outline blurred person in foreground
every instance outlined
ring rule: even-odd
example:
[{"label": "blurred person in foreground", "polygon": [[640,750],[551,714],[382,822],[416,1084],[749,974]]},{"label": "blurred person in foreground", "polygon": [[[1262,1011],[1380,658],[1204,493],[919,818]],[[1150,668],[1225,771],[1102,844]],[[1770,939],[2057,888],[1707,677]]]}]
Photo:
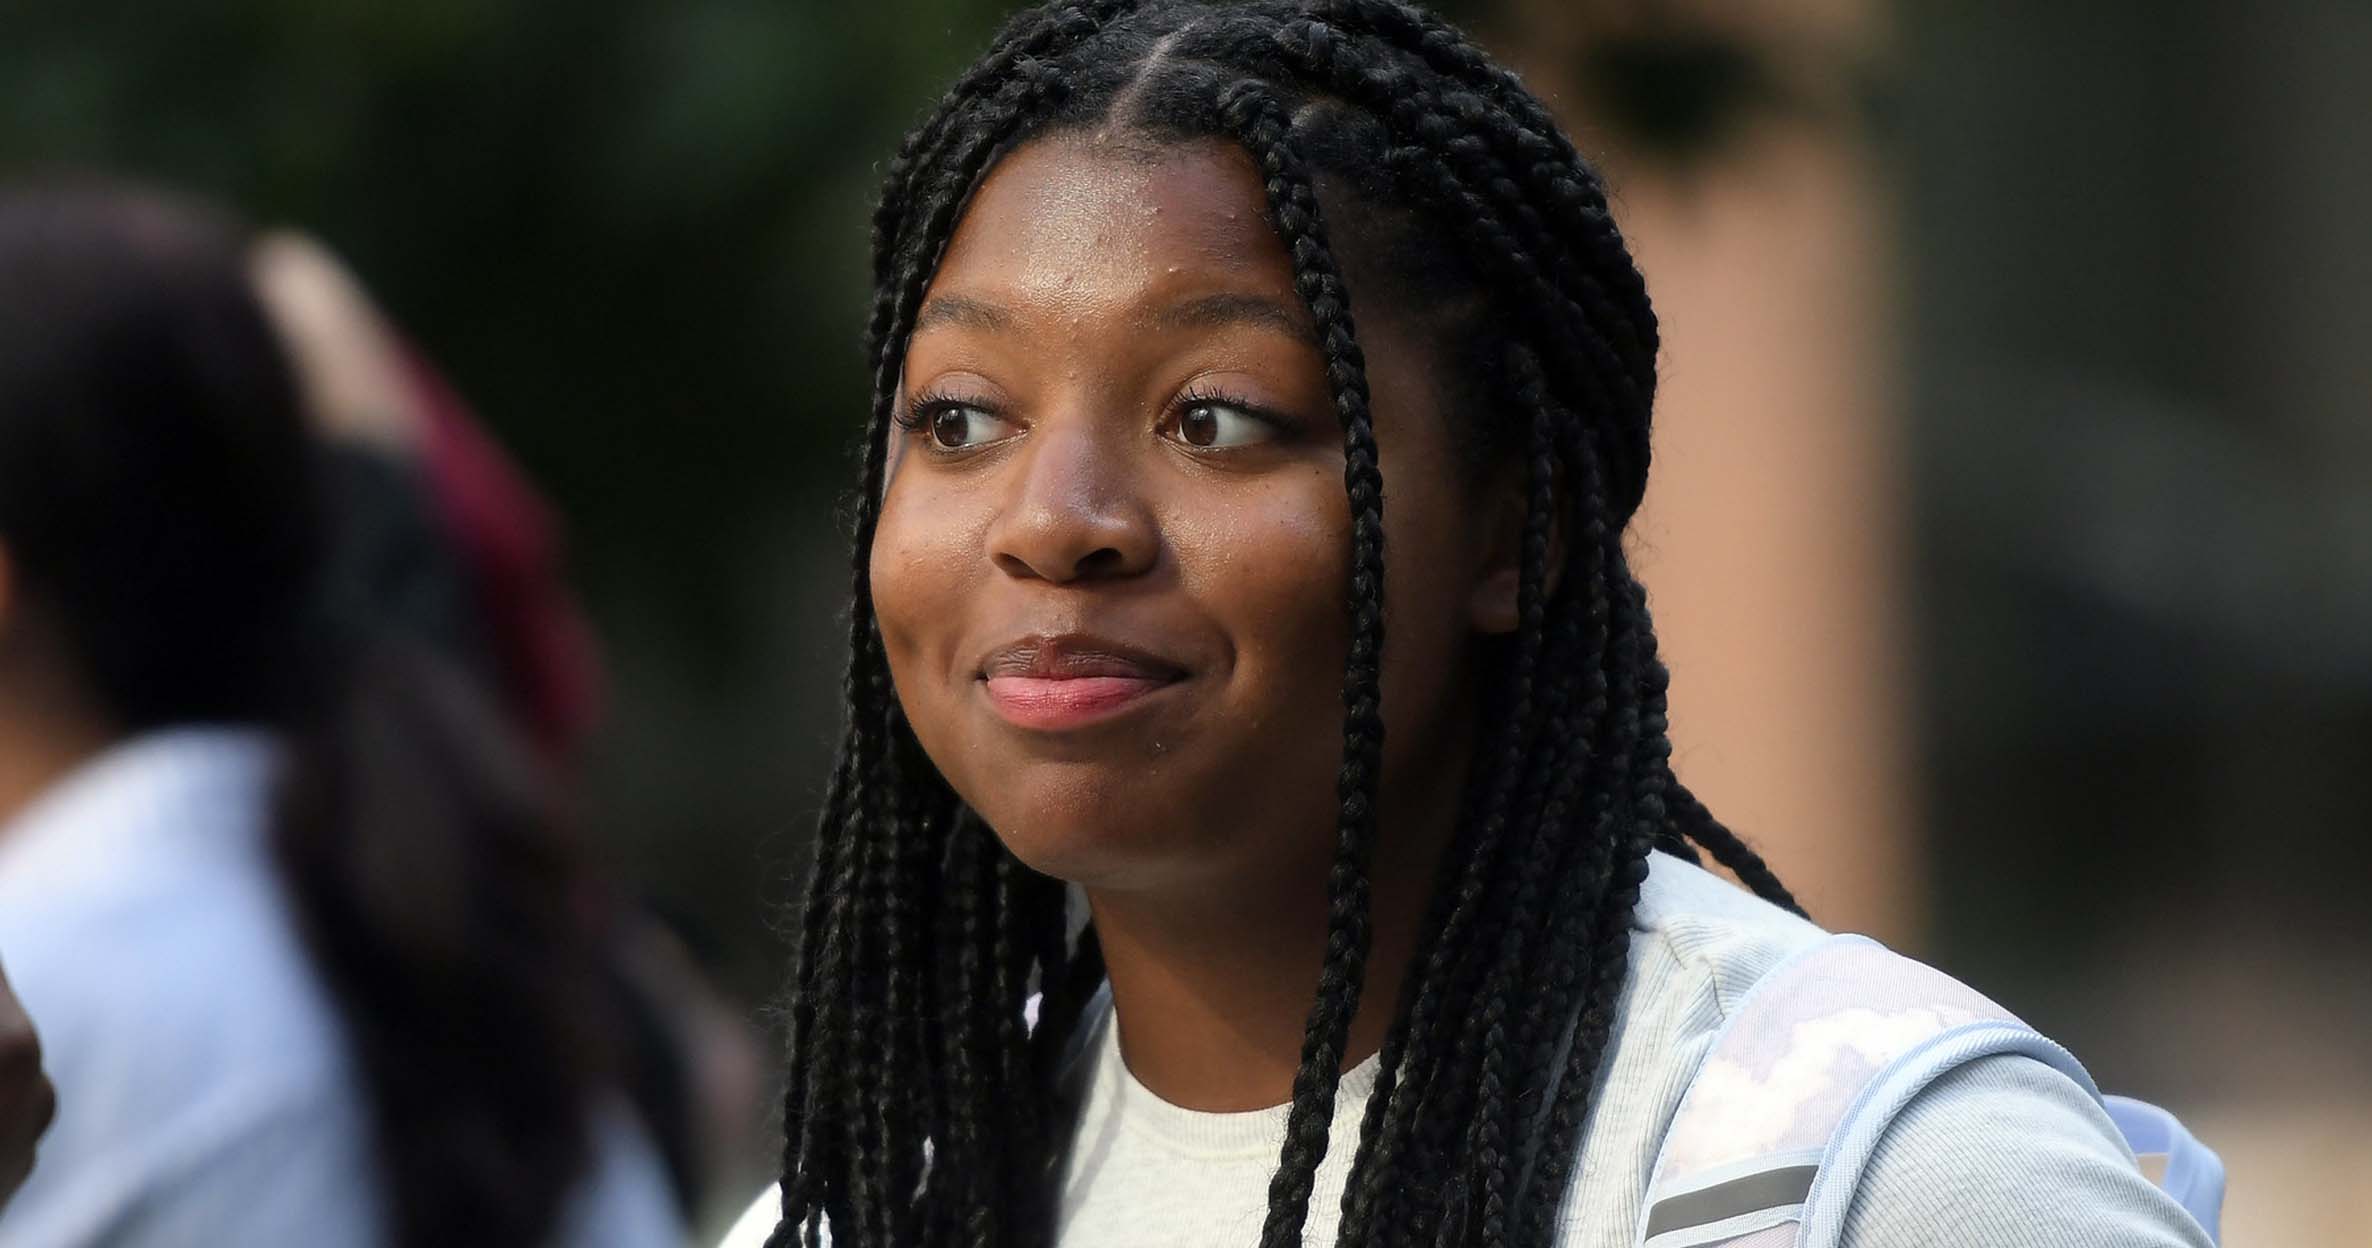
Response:
[{"label": "blurred person in foreground", "polygon": [[[332,578],[337,594],[459,666],[496,699],[513,729],[532,744],[544,767],[571,789],[601,709],[604,678],[593,631],[562,572],[560,524],[550,507],[437,368],[380,309],[355,275],[320,240],[277,229],[258,237],[248,252],[251,280],[294,365],[307,418],[327,449],[341,539]],[[748,1009],[718,991],[675,928],[595,879],[582,900],[601,939],[605,985],[625,1024],[623,1080],[668,1165],[682,1207],[696,1213],[708,1188],[758,1153],[768,1128],[761,1101],[767,1072]]]},{"label": "blurred person in foreground", "polygon": [[0,1243],[34,1248],[86,1245],[639,1245],[676,1243],[679,1223],[658,1156],[618,1090],[618,1056],[574,854],[555,832],[544,769],[456,666],[330,590],[334,527],[320,448],[306,433],[297,380],[250,283],[244,235],[199,207],[148,193],[87,186],[0,191],[0,950],[46,1043],[59,1109],[38,1169],[0,1219]]}]

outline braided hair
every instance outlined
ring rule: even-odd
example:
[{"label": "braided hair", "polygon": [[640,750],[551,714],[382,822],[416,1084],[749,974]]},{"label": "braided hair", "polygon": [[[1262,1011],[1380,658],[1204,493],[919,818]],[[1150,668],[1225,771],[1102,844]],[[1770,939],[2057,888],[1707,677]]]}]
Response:
[{"label": "braided hair", "polygon": [[1069,936],[1063,886],[1019,863],[936,772],[903,719],[873,611],[868,569],[902,364],[916,310],[971,193],[998,156],[1035,137],[1099,127],[1157,144],[1218,137],[1249,153],[1312,322],[1342,433],[1352,523],[1342,759],[1326,945],[1261,1241],[1268,1248],[1301,1243],[1369,953],[1369,866],[1382,747],[1383,500],[1366,374],[1336,241],[1381,275],[1361,294],[1431,317],[1447,409],[1467,421],[1478,462],[1519,462],[1526,490],[1517,630],[1488,643],[1490,715],[1365,1109],[1339,1219],[1344,1245],[1549,1244],[1625,977],[1632,920],[1651,849],[1716,859],[1771,902],[1796,907],[1773,873],[1674,779],[1666,726],[1667,673],[1619,539],[1645,488],[1658,330],[1643,284],[1609,212],[1603,183],[1518,80],[1447,25],[1401,0],[1058,0],[1018,14],[899,148],[873,219],[872,406],[856,508],[846,732],[824,801],[789,1013],[781,1222],[768,1244],[842,1244],[1046,1245],[1054,1238],[1054,1180],[1063,1141],[1053,1087],[1061,1054],[1103,972],[1095,931]]}]

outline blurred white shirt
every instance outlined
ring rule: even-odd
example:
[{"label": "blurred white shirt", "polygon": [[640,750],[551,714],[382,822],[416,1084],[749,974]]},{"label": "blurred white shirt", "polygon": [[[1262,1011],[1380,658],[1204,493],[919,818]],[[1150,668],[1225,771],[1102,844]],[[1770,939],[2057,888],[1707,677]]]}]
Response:
[{"label": "blurred white shirt", "polygon": [[[0,954],[40,1035],[60,1106],[30,1179],[0,1217],[0,1243],[12,1248],[181,1248],[198,1245],[376,1248],[385,1240],[366,1095],[347,1054],[336,1013],[309,961],[270,857],[267,820],[279,750],[269,735],[246,729],[192,728],[150,734],[111,749],[54,786],[0,831]],[[598,1166],[573,1196],[557,1243],[568,1248],[644,1248],[683,1242],[657,1153],[627,1113],[600,1114]]]}]

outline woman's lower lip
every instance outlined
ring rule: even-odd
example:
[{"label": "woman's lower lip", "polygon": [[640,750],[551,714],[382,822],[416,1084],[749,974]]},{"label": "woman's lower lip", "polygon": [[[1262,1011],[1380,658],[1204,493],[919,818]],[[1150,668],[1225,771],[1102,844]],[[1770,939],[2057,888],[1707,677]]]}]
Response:
[{"label": "woman's lower lip", "polygon": [[1053,731],[1081,727],[1114,716],[1174,682],[1151,677],[1095,676],[1058,678],[1000,675],[985,679],[989,701],[1003,719],[1018,727],[1041,731]]}]

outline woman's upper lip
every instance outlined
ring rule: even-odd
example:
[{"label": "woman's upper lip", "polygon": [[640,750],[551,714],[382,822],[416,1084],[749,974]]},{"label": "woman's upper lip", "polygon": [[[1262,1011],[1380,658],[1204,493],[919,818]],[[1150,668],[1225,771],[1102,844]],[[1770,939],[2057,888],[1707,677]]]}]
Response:
[{"label": "woman's upper lip", "polygon": [[1029,635],[993,648],[981,664],[980,677],[1016,676],[1043,679],[1069,679],[1093,677],[1121,677],[1165,681],[1177,680],[1187,673],[1183,665],[1142,648],[1080,633]]}]

